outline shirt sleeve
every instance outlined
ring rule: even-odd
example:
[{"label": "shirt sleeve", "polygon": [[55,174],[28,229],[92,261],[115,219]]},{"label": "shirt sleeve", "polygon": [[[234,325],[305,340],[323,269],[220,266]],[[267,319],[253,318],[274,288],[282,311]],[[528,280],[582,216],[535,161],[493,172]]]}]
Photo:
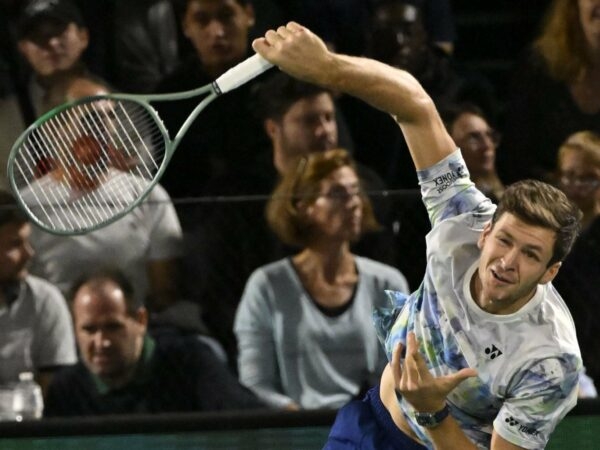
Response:
[{"label": "shirt sleeve", "polygon": [[544,449],[551,434],[562,418],[575,406],[577,399],[577,388],[579,376],[578,359],[574,356],[565,355],[561,358],[549,358],[538,362],[517,374],[516,388],[511,389],[510,397],[505,401],[494,422],[494,430],[509,442],[527,449]]},{"label": "shirt sleeve", "polygon": [[282,408],[294,401],[282,393],[278,370],[273,328],[272,324],[274,319],[272,310],[269,306],[269,299],[274,298],[274,294],[264,273],[259,269],[251,275],[246,286],[235,317],[234,329],[238,344],[238,369],[241,383],[249,388],[264,402],[268,405],[275,408]]},{"label": "shirt sleeve", "polygon": [[143,205],[146,210],[146,215],[150,232],[149,247],[147,258],[151,260],[172,259],[180,256],[182,252],[182,245],[183,237],[180,222],[175,209],[167,192],[160,185],[156,185]]},{"label": "shirt sleeve", "polygon": [[58,289],[48,283],[44,289],[35,289],[33,295],[39,296],[39,300],[41,304],[37,326],[34,332],[35,339],[34,350],[34,362],[36,369],[40,369],[73,364],[77,362],[75,342],[71,318],[66,301]]},{"label": "shirt sleeve", "polygon": [[486,217],[495,206],[475,186],[469,177],[469,173],[459,148],[457,150],[431,167],[417,171],[423,201],[427,209],[432,227],[444,219],[466,213],[475,213],[472,217]]}]

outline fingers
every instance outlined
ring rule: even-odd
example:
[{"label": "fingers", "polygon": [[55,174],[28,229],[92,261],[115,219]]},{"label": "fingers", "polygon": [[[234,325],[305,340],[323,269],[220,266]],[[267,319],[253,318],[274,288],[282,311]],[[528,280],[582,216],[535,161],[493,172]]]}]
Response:
[{"label": "fingers", "polygon": [[397,390],[400,385],[402,374],[402,366],[401,357],[403,349],[403,345],[401,343],[397,343],[392,353],[392,360],[391,362],[392,372],[394,380],[394,385]]}]

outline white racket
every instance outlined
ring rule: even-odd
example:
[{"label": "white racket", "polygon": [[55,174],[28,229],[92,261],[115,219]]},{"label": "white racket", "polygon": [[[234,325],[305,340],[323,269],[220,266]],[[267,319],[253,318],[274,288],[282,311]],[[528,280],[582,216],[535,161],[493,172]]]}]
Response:
[{"label": "white racket", "polygon": [[[231,69],[210,84],[185,92],[147,95],[113,94],[85,98],[57,107],[34,122],[16,141],[9,156],[8,173],[10,183],[20,205],[36,225],[53,234],[64,235],[82,234],[105,226],[117,220],[139,205],[161,177],[178,145],[197,116],[217,97],[236,88],[273,66],[259,55],[256,54]],[[149,102],[179,100],[207,94],[190,114],[172,140],[158,113]]]}]

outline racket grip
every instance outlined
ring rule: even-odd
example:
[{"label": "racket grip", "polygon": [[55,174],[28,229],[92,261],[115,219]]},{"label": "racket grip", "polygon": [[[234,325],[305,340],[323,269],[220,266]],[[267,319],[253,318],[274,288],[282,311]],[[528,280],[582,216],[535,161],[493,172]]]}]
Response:
[{"label": "racket grip", "polygon": [[212,83],[217,93],[222,94],[230,91],[238,87],[266,71],[267,70],[274,66],[257,53],[231,68]]}]

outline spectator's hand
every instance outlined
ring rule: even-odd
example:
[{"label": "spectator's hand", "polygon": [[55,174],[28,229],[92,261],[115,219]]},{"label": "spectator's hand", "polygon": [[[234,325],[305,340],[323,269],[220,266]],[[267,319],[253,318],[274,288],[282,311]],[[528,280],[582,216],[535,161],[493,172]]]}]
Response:
[{"label": "spectator's hand", "polygon": [[281,26],[276,30],[268,30],[264,37],[254,40],[253,47],[256,52],[288,74],[300,79],[317,84],[321,83],[327,74],[332,55],[323,41],[308,29],[294,22],[290,22],[285,26]]},{"label": "spectator's hand", "polygon": [[435,378],[429,371],[423,356],[419,353],[417,341],[414,333],[410,332],[407,337],[407,343],[405,359],[401,361],[403,345],[399,343],[394,350],[391,363],[396,391],[419,412],[435,412],[444,408],[447,395],[459,384],[466,379],[477,375],[477,371],[470,368],[463,369],[453,374]]}]

